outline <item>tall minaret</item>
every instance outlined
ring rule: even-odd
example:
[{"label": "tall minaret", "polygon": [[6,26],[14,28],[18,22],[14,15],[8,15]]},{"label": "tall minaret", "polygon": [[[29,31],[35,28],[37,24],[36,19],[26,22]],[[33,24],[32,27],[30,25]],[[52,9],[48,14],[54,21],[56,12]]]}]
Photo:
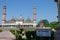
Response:
[{"label": "tall minaret", "polygon": [[5,2],[3,8],[2,19],[2,25],[6,20],[6,4]]},{"label": "tall minaret", "polygon": [[33,12],[34,17],[33,20],[35,27],[36,25],[36,6],[34,6],[33,8],[34,14]]},{"label": "tall minaret", "polygon": [[33,21],[36,22],[36,7],[35,5],[33,9],[34,11],[34,17]]}]

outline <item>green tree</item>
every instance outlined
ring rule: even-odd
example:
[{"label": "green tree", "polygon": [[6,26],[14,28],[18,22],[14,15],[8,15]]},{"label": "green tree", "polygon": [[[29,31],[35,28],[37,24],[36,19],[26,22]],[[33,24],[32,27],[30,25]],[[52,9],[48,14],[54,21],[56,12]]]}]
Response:
[{"label": "green tree", "polygon": [[52,28],[57,28],[58,27],[58,23],[55,21],[51,22],[50,22],[49,26]]},{"label": "green tree", "polygon": [[[28,40],[36,40],[36,31],[27,31],[25,32],[27,39]],[[32,38],[31,36],[32,34]]]},{"label": "green tree", "polygon": [[42,20],[44,24],[45,27],[48,27],[49,25],[49,21],[45,19],[46,20]]},{"label": "green tree", "polygon": [[49,25],[49,21],[45,19],[42,20],[40,20],[37,25],[38,28],[39,26],[41,21],[43,22],[45,27],[48,27]]}]

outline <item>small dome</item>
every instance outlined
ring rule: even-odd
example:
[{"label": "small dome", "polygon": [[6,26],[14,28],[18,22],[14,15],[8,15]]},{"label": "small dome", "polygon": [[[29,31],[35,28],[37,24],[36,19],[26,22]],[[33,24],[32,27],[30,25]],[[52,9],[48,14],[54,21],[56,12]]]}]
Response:
[{"label": "small dome", "polygon": [[20,18],[23,18],[21,15]]},{"label": "small dome", "polygon": [[11,21],[15,21],[15,19],[11,19]]},{"label": "small dome", "polygon": [[11,21],[16,21],[14,17],[12,17]]},{"label": "small dome", "polygon": [[43,23],[42,19],[41,21],[40,19],[40,23]]},{"label": "small dome", "polygon": [[24,21],[23,17],[21,15],[18,19],[18,21]]},{"label": "small dome", "polygon": [[28,17],[26,21],[27,23],[31,23],[31,19]]}]

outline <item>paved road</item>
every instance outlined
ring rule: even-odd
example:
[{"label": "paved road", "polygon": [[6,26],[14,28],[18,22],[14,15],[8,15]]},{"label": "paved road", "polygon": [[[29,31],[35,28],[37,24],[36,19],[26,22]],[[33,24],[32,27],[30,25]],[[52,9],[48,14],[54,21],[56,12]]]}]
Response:
[{"label": "paved road", "polygon": [[14,40],[15,38],[15,36],[9,31],[3,31],[1,32],[0,33],[0,40]]}]

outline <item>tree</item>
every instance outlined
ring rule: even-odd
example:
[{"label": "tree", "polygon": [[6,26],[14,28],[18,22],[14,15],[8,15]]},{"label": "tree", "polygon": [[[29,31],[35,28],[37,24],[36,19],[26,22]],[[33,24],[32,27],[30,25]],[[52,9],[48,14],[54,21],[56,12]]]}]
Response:
[{"label": "tree", "polygon": [[[28,40],[36,40],[36,30],[34,31],[27,31],[25,32],[27,39]],[[32,37],[31,38],[31,36],[32,36]]]},{"label": "tree", "polygon": [[58,23],[55,21],[51,22],[50,22],[49,26],[52,28],[57,28],[58,27]]},{"label": "tree", "polygon": [[41,21],[43,21],[45,27],[48,27],[49,25],[49,21],[45,19],[44,20],[40,20],[37,26],[38,28],[39,26]]},{"label": "tree", "polygon": [[46,20],[42,20],[44,24],[45,27],[48,27],[49,25],[49,21],[45,19]]}]

